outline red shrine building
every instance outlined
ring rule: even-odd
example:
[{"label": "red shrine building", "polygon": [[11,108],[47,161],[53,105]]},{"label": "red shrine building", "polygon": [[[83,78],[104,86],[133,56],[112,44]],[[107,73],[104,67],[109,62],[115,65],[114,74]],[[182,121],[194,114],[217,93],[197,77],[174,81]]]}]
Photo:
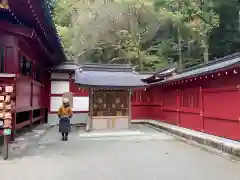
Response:
[{"label": "red shrine building", "polygon": [[56,29],[52,20],[50,3],[44,0],[0,0],[0,82],[14,85],[16,100],[15,112],[12,124],[13,132],[13,136],[14,138],[15,131],[22,128],[33,124],[38,121],[44,121],[47,114],[49,103],[48,98],[49,94],[48,90],[49,84],[49,79],[48,74],[42,71],[46,68],[58,64],[66,60]]},{"label": "red shrine building", "polygon": [[[104,128],[115,128],[119,126],[127,127],[126,122],[137,120],[154,120],[214,135],[236,140],[240,140],[240,61],[240,53],[233,54],[208,63],[187,69],[181,72],[177,72],[175,67],[171,67],[152,73],[135,72],[133,67],[122,65],[82,65],[72,62],[67,62],[51,16],[51,6],[47,0],[29,0],[23,1],[5,0],[6,5],[0,5],[0,82],[14,84],[16,93],[16,107],[13,125],[13,132],[37,122],[46,122],[53,125],[58,123],[56,113],[61,103],[63,95],[68,92],[72,93],[72,106],[74,114],[71,124],[84,124],[95,129]],[[94,67],[102,79],[90,81],[83,83],[83,75],[88,81],[91,77],[86,71]],[[132,85],[117,84],[120,75],[130,78]],[[111,97],[105,99],[112,99],[116,98],[116,102],[124,102],[116,105],[108,100],[105,107],[104,96]],[[108,78],[111,73],[113,79],[104,84],[99,84],[101,80]],[[109,120],[104,121],[103,116],[108,116]],[[108,111],[107,107],[111,108],[115,111]],[[118,123],[125,118],[124,123]],[[80,69],[84,73],[79,73]],[[138,82],[137,86],[133,85]]]}]

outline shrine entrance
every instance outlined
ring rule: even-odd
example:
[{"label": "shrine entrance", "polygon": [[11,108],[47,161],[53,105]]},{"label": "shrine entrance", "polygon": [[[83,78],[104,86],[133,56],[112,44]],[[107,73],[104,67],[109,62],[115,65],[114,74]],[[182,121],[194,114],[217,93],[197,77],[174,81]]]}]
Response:
[{"label": "shrine entrance", "polygon": [[132,67],[127,65],[107,65],[87,64],[89,65],[84,65],[75,71],[75,83],[79,85],[82,88],[89,88],[89,117],[87,121],[87,125],[86,130],[92,130],[115,129],[128,129],[131,121],[131,89],[136,88],[142,88],[148,85],[144,83],[141,79],[140,75],[136,73]]},{"label": "shrine entrance", "polygon": [[127,129],[129,126],[131,119],[131,111],[130,90],[118,89],[91,89],[90,98],[91,103],[90,108],[90,115],[89,120],[91,124],[91,128],[96,130],[103,129]]}]

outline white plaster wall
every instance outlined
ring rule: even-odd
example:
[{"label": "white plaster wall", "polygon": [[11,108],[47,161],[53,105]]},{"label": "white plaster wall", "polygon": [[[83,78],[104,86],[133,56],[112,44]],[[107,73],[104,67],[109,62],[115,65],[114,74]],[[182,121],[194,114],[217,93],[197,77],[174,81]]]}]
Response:
[{"label": "white plaster wall", "polygon": [[70,82],[68,81],[51,81],[51,94],[62,94],[66,92],[69,92],[70,90]]},{"label": "white plaster wall", "polygon": [[[86,123],[88,119],[88,113],[73,113],[73,117],[71,119],[71,124],[75,125],[74,124]],[[57,117],[57,113],[50,113],[52,114],[48,114],[48,124],[51,125],[58,125],[59,123],[59,118]]]},{"label": "white plaster wall", "polygon": [[83,96],[79,97],[73,97],[73,111],[89,111],[89,97],[87,96]]},{"label": "white plaster wall", "polygon": [[67,73],[51,73],[51,79],[56,79],[65,80],[69,80],[69,76],[71,76]]},{"label": "white plaster wall", "polygon": [[59,108],[62,104],[62,97],[61,96],[57,97],[53,96],[55,97],[51,97],[50,100],[50,112],[57,112]]}]

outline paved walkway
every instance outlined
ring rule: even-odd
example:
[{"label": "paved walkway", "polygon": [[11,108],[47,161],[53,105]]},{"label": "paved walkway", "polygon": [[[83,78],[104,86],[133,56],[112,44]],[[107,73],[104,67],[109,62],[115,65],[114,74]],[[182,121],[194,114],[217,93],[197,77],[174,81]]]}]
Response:
[{"label": "paved walkway", "polygon": [[161,130],[167,131],[173,134],[184,138],[191,142],[196,142],[205,146],[205,147],[209,147],[214,149],[215,150],[223,152],[224,153],[228,153],[225,155],[229,155],[229,159],[230,157],[231,159],[233,154],[239,161],[240,155],[240,142],[212,135],[200,132],[169,124],[158,121],[152,120],[134,120],[133,123],[147,123],[147,125],[149,125],[158,129],[163,129]]},{"label": "paved walkway", "polygon": [[20,157],[13,160],[5,161],[0,161],[0,180],[67,180],[71,179],[76,180],[240,180],[240,164],[233,162],[180,141],[169,135],[141,125],[134,125],[134,129],[131,131],[93,133],[87,134],[81,129],[74,129],[69,138],[69,142],[61,142],[56,128],[50,129],[35,146],[33,146]]}]

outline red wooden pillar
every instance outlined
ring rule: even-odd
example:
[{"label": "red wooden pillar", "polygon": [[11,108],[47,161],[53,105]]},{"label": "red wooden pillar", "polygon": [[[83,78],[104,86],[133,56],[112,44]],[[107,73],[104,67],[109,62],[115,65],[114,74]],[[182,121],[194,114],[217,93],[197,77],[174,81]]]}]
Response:
[{"label": "red wooden pillar", "polygon": [[139,103],[142,104],[142,90],[139,90]]},{"label": "red wooden pillar", "polygon": [[201,131],[204,132],[204,118],[203,113],[204,109],[203,104],[203,93],[202,88],[200,85],[199,92],[199,103],[200,113],[201,123],[202,121],[201,125],[202,123]]},{"label": "red wooden pillar", "polygon": [[40,123],[43,123],[44,125],[45,121],[46,113],[45,108],[44,108],[40,110],[40,116],[42,117],[40,121]]},{"label": "red wooden pillar", "polygon": [[140,102],[140,91],[138,89],[136,92],[136,101],[138,105]]},{"label": "red wooden pillar", "polygon": [[17,74],[15,74],[13,86],[14,88],[14,96],[13,94],[12,101],[14,102],[14,106],[11,108],[13,108],[12,113],[12,128],[11,137],[11,141],[14,141],[15,140],[16,132],[16,122],[17,124],[16,119],[16,113],[17,115],[16,110],[16,94],[17,96],[16,92],[17,94],[16,87],[16,78]]},{"label": "red wooden pillar", "polygon": [[33,89],[34,83],[32,79],[31,84],[31,94],[30,99],[31,97],[30,101],[31,109],[29,113],[29,122],[30,120],[29,124],[30,122],[29,126],[30,132],[32,130],[33,126]]},{"label": "red wooden pillar", "polygon": [[180,105],[181,107],[180,102],[181,93],[180,89],[177,89],[177,119],[178,117],[177,122],[178,126],[180,126]]},{"label": "red wooden pillar", "polygon": [[161,87],[161,90],[159,102],[161,110],[162,113],[163,109],[163,89]]},{"label": "red wooden pillar", "polygon": [[29,115],[29,122],[30,120],[29,125],[30,132],[33,128],[33,110],[31,108]]},{"label": "red wooden pillar", "polygon": [[6,160],[8,159],[9,153],[9,136],[7,135],[2,136],[4,137],[3,153],[3,159]]},{"label": "red wooden pillar", "polygon": [[15,109],[13,114],[12,112],[12,128],[11,137],[11,141],[14,141],[15,140],[16,132],[16,113]]}]

